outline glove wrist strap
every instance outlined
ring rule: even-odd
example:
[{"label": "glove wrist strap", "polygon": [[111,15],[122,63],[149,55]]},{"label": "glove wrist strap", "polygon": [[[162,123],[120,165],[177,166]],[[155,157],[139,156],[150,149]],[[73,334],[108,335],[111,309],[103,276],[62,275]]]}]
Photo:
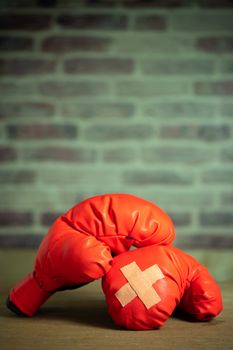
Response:
[{"label": "glove wrist strap", "polygon": [[51,294],[43,290],[38,284],[34,277],[33,273],[30,273],[14,288],[11,291],[9,297],[10,302],[12,303],[25,314],[29,316],[33,316],[37,311],[42,304],[48,299]]}]

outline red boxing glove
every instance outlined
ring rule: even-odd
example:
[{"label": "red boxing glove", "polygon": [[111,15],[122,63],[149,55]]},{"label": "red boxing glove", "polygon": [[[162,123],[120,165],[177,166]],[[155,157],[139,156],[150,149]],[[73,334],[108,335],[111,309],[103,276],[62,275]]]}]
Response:
[{"label": "red boxing glove", "polygon": [[205,267],[193,258],[175,247],[167,246],[154,246],[137,249],[118,256],[113,259],[112,266],[108,273],[103,277],[102,284],[108,306],[108,310],[115,323],[128,329],[140,330],[144,330],[160,328],[172,313],[177,306],[197,320],[207,321],[218,315],[222,309],[222,300],[220,290],[218,286]]},{"label": "red boxing glove", "polygon": [[112,259],[111,252],[115,255],[127,251],[131,245],[140,246],[152,244],[170,244],[174,238],[174,226],[167,214],[154,204],[132,195],[119,194],[97,196],[86,200],[73,207],[65,214],[58,218],[52,226],[40,245],[36,258],[33,272],[13,288],[10,293],[7,304],[12,311],[32,316],[47,299],[53,293],[58,290],[77,287],[99,278],[106,274],[111,267]]}]

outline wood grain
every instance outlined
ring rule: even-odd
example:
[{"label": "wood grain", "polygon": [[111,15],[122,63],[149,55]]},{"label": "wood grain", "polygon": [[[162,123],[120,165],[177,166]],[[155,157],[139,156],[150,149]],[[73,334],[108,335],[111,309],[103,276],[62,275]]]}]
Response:
[{"label": "wood grain", "polygon": [[86,350],[125,349],[129,350],[156,349],[188,350],[193,349],[233,349],[233,331],[233,297],[232,292],[233,282],[220,284],[223,295],[225,309],[220,316],[210,322],[194,322],[174,316],[170,318],[160,330],[138,332],[134,331],[128,331],[121,329],[115,325],[108,315],[103,294],[101,288],[100,281],[93,282],[77,290],[58,292],[44,305],[34,318],[25,318],[14,315],[5,307],[5,299],[10,288],[25,274],[30,270],[36,252],[28,250],[9,250],[0,252],[0,349],[5,350],[27,350],[31,349],[42,350],[70,350],[77,349]]}]

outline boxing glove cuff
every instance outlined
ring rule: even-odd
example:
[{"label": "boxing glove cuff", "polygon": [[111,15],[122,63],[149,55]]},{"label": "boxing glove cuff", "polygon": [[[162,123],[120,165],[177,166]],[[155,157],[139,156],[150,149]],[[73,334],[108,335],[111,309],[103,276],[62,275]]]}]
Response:
[{"label": "boxing glove cuff", "polygon": [[33,273],[30,273],[14,288],[11,291],[9,297],[10,302],[12,303],[25,314],[28,316],[33,316],[42,304],[49,298],[52,293],[49,293],[43,290],[38,284]]}]

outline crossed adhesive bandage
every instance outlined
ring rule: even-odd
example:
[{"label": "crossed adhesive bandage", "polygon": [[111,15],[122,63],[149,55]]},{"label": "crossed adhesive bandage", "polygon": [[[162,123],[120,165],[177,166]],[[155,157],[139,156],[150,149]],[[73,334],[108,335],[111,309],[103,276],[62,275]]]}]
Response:
[{"label": "crossed adhesive bandage", "polygon": [[153,265],[142,272],[141,270],[135,261],[133,262],[120,268],[121,271],[127,280],[128,282],[117,291],[115,295],[123,307],[127,305],[130,302],[136,297],[140,299],[146,307],[148,309],[159,302],[161,299],[155,290],[152,285],[157,281],[165,277],[157,264]]}]

